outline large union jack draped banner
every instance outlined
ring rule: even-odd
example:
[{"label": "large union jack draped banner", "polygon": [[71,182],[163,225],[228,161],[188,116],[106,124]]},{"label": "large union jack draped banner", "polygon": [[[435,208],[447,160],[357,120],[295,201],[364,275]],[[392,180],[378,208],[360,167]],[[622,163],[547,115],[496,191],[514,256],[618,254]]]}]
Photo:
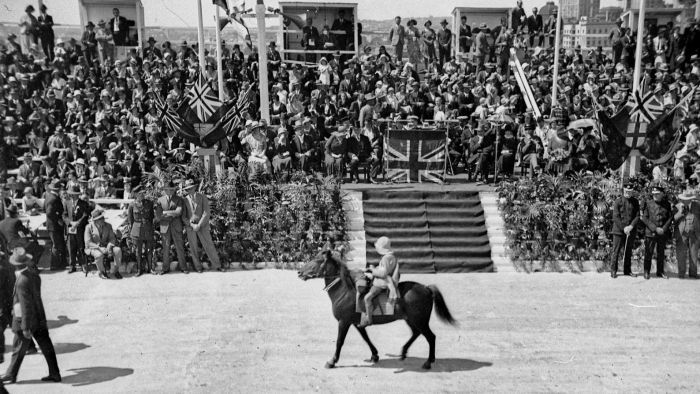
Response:
[{"label": "large union jack draped banner", "polygon": [[413,130],[389,130],[384,141],[384,162],[387,179],[394,182],[404,182],[408,183],[417,182],[428,182],[443,183],[446,167],[446,153],[447,141],[446,130],[442,129],[434,130],[425,130],[415,129]]}]

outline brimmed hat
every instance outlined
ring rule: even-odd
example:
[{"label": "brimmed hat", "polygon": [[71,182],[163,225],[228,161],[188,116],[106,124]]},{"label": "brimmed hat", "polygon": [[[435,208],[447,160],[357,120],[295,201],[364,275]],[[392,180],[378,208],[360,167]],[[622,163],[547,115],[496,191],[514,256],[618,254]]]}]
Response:
[{"label": "brimmed hat", "polygon": [[101,219],[104,219],[104,211],[100,208],[95,208],[91,213],[91,220],[94,221]]},{"label": "brimmed hat", "polygon": [[664,189],[660,186],[653,186],[651,192],[653,194],[662,194],[664,193]]},{"label": "brimmed hat", "polygon": [[32,261],[33,258],[31,254],[27,254],[24,248],[19,247],[14,249],[12,255],[9,260],[10,264],[17,266],[22,265],[26,265],[26,263]]},{"label": "brimmed hat", "polygon": [[85,166],[86,164],[84,159],[82,158],[78,158],[71,164],[76,165],[81,165]]},{"label": "brimmed hat", "polygon": [[385,236],[381,236],[383,237],[378,238],[376,242],[374,244],[376,251],[381,255],[385,255],[392,252],[390,239]]},{"label": "brimmed hat", "polygon": [[75,185],[73,186],[66,192],[70,195],[79,195],[82,193],[79,187],[80,186]]},{"label": "brimmed hat", "polygon": [[13,214],[17,214],[19,211],[18,206],[14,204],[13,204],[6,208],[6,212]]},{"label": "brimmed hat", "polygon": [[678,195],[678,199],[681,201],[688,201],[697,200],[698,198],[697,194],[692,190],[685,190],[684,192]]},{"label": "brimmed hat", "polygon": [[182,189],[183,191],[187,191],[197,186],[195,182],[191,179],[187,179],[182,185]]}]

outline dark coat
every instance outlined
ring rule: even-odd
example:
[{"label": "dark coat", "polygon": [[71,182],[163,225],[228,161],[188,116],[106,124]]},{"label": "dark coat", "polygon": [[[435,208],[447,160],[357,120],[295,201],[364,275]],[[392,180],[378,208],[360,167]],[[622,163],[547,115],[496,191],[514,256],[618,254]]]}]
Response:
[{"label": "dark coat", "polygon": [[633,232],[639,220],[639,216],[640,206],[638,201],[635,197],[630,198],[620,197],[613,203],[613,225],[611,234],[618,235],[624,235],[624,227],[631,225],[633,226]]},{"label": "dark coat", "polygon": [[664,231],[663,237],[667,235],[674,215],[673,209],[667,199],[664,198],[661,202],[657,202],[652,198],[644,202],[641,207],[642,214],[640,219],[646,227],[645,236],[648,237],[654,237],[659,236],[656,232],[657,227],[662,227]]},{"label": "dark coat", "polygon": [[12,250],[17,247],[26,247],[28,244],[28,240],[21,235],[23,234],[27,235],[31,233],[24,225],[19,218],[8,217],[0,221],[0,237],[3,239],[7,246],[8,251]]},{"label": "dark coat", "polygon": [[[15,284],[15,278],[14,269],[11,265],[1,262],[0,263],[0,329],[4,329],[6,327],[2,324],[10,324],[12,320],[13,293]],[[5,346],[4,344],[0,344],[0,348]]]},{"label": "dark coat", "polygon": [[64,210],[64,206],[60,197],[55,194],[50,192],[47,196],[45,200],[46,226],[48,231],[60,231],[64,229],[65,225],[63,218]]},{"label": "dark coat", "polygon": [[12,332],[19,332],[24,330],[28,330],[33,332],[40,328],[47,329],[47,324],[45,312],[41,295],[41,279],[38,272],[35,268],[27,268],[20,273],[16,280],[13,300],[13,304],[19,304],[21,311],[21,317],[14,316],[12,327]]}]

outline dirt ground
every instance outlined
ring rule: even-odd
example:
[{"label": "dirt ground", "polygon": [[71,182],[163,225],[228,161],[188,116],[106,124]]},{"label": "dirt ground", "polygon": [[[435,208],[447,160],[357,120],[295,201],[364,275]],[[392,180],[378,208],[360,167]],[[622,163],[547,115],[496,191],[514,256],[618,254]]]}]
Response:
[{"label": "dirt ground", "polygon": [[253,393],[282,392],[569,392],[700,392],[700,345],[697,338],[700,327],[700,281],[629,278],[612,279],[603,274],[526,274],[510,273],[476,274],[407,275],[401,278],[439,286],[460,327],[447,326],[433,318],[432,327],[437,336],[437,361],[431,372],[419,369],[427,355],[427,344],[422,337],[413,345],[405,362],[396,358],[410,331],[403,321],[368,329],[381,354],[379,364],[368,363],[370,352],[354,328],[349,334],[336,370],[323,369],[332,354],[337,330],[321,280],[301,282],[292,271],[263,270],[131,278],[116,282],[59,273],[42,274],[44,300],[64,380],[61,384],[43,384],[38,381],[47,371],[42,355],[27,356],[15,385],[6,386],[11,393],[62,392],[153,392],[182,393],[238,392]]}]

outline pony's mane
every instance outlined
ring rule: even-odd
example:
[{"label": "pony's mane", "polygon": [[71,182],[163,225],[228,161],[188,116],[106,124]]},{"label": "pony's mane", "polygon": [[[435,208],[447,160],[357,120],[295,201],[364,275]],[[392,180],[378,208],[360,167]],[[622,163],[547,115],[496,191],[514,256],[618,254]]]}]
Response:
[{"label": "pony's mane", "polygon": [[355,289],[355,284],[358,278],[364,274],[358,270],[352,270],[348,268],[346,264],[343,260],[341,255],[337,253],[331,253],[330,257],[337,265],[339,269],[339,278],[344,282],[347,287],[351,289]]}]

